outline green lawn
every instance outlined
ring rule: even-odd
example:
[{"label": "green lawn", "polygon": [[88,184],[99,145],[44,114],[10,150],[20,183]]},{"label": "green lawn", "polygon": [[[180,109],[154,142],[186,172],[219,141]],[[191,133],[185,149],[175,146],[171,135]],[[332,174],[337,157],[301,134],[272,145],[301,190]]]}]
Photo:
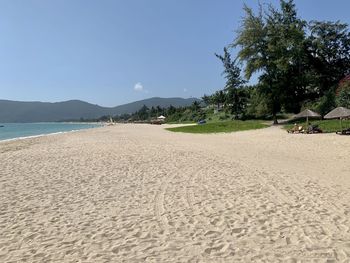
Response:
[{"label": "green lawn", "polygon": [[167,128],[167,130],[175,132],[196,133],[216,133],[241,131],[248,130],[259,129],[264,128],[269,126],[267,125],[262,123],[262,121],[251,120],[249,121],[240,121],[237,120],[233,121],[227,121],[208,123],[201,125],[185,126],[173,128]]},{"label": "green lawn", "polygon": [[195,122],[193,121],[183,121],[179,122],[181,121],[177,122],[176,121],[172,122],[166,122],[166,124],[195,124]]},{"label": "green lawn", "polygon": [[[329,133],[333,132],[340,131],[340,121],[338,120],[312,120],[309,122],[313,125],[319,125],[319,128],[325,133]],[[293,128],[295,122],[296,123],[305,127],[307,126],[305,120],[304,121],[300,121],[296,122],[291,121],[290,124],[285,125],[284,128],[288,130]],[[350,120],[343,120],[343,129],[350,128]]]}]

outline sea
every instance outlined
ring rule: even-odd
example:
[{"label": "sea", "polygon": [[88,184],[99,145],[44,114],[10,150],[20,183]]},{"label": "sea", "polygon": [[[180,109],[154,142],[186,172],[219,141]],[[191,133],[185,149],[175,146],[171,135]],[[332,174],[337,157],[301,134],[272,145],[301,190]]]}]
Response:
[{"label": "sea", "polygon": [[80,123],[58,123],[55,122],[51,123],[0,123],[0,141],[15,139],[40,136],[43,135],[60,133],[79,130],[100,127],[100,124]]}]

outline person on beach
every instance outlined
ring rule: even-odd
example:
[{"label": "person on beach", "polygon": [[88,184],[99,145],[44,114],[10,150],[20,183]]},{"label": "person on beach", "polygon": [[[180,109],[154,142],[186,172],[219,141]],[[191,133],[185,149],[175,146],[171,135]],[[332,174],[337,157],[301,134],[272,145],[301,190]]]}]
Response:
[{"label": "person on beach", "polygon": [[298,126],[297,123],[294,123],[294,125],[292,129],[287,131],[289,132],[287,133],[303,133],[304,131],[303,126]]}]

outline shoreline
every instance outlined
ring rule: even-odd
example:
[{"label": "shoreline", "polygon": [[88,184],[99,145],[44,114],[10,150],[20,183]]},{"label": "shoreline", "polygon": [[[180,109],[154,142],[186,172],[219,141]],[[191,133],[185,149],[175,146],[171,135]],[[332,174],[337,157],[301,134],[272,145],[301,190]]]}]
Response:
[{"label": "shoreline", "polygon": [[[57,135],[61,134],[78,132],[79,131],[88,130],[92,129],[106,127],[103,125],[98,125],[96,124],[98,126],[94,127],[86,128],[70,130],[66,131],[62,131],[49,133],[45,133],[34,135],[24,136],[6,139],[0,139],[0,144],[4,142],[10,142],[19,140],[23,140],[37,138],[47,136]],[[95,125],[95,123],[82,123],[87,125],[89,124],[93,124]],[[79,123],[66,123],[69,124],[81,124]],[[49,123],[57,123],[55,122],[46,122]],[[33,124],[38,124],[36,123],[30,123]],[[25,123],[20,123],[23,124],[27,124]],[[43,124],[45,123],[41,123],[39,124]]]}]

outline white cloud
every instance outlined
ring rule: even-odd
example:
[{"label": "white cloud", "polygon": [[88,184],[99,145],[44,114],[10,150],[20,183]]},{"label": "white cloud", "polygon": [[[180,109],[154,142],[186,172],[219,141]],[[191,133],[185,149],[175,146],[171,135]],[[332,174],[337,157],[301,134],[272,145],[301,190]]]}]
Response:
[{"label": "white cloud", "polygon": [[144,90],[143,85],[139,82],[134,85],[134,90],[138,92],[142,92]]},{"label": "white cloud", "polygon": [[189,91],[185,88],[182,90],[185,92]]}]

